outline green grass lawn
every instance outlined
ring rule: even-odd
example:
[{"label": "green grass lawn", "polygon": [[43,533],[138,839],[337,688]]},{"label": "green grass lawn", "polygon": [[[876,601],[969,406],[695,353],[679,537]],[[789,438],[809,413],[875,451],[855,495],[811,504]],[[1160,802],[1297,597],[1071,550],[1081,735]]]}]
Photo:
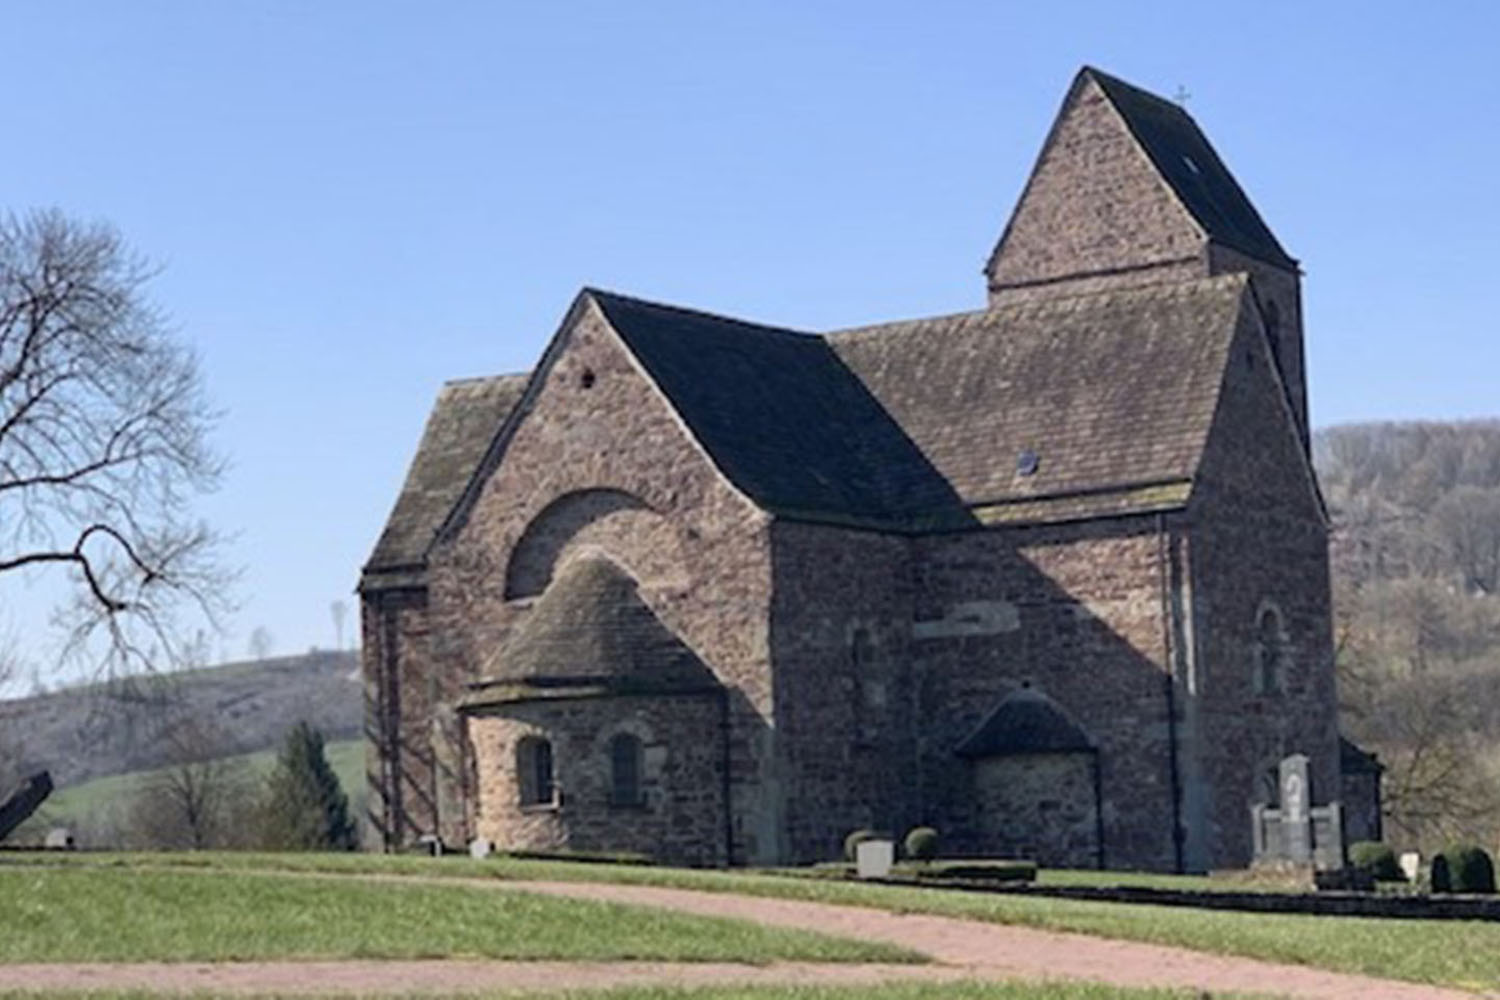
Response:
[{"label": "green grass lawn", "polygon": [[[64,862],[129,866],[175,864],[231,870],[268,869],[514,879],[546,879],[659,885],[867,906],[901,912],[927,913],[1141,941],[1397,979],[1485,989],[1500,988],[1500,923],[1260,914],[986,894],[783,877],[765,874],[491,858],[484,860],[369,855],[206,853],[167,855],[75,855]],[[0,871],[25,859],[48,859],[43,855],[0,857]]]},{"label": "green grass lawn", "polygon": [[491,891],[461,884],[380,882],[353,878],[278,878],[228,871],[213,874],[132,867],[2,865],[0,877],[0,962],[249,960],[256,959],[479,957],[517,959],[736,961],[918,961],[920,957],[892,947],[756,925],[747,922],[682,915],[663,910]]},{"label": "green grass lawn", "polygon": [[[1208,994],[1190,991],[1122,988],[1083,984],[1038,983],[926,983],[849,987],[806,986],[786,987],[722,987],[695,989],[636,987],[610,990],[526,995],[527,1000],[1200,1000]],[[72,992],[0,992],[0,1000],[152,1000],[163,995],[138,991]],[[463,1000],[485,1000],[485,993],[464,993]],[[421,1000],[445,1000],[441,995],[424,993]],[[514,992],[490,996],[516,998]]]}]

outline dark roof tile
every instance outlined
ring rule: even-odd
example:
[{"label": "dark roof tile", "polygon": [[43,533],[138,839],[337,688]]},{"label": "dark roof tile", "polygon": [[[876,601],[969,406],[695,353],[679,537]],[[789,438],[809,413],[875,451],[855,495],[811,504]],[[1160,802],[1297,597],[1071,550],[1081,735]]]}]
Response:
[{"label": "dark roof tile", "polygon": [[1180,106],[1095,69],[1087,68],[1082,72],[1093,78],[1116,108],[1156,168],[1212,240],[1265,261],[1285,267],[1296,267],[1296,261],[1285,251],[1191,116]]},{"label": "dark roof tile", "polygon": [[410,570],[422,566],[429,543],[463,491],[498,428],[518,402],[529,377],[523,373],[448,382],[442,387],[427,422],[401,491],[365,569],[367,585],[413,582]]},{"label": "dark roof tile", "polygon": [[954,751],[961,757],[975,758],[1028,754],[1086,752],[1096,748],[1079,725],[1059,706],[1044,694],[1029,688],[1021,688],[1006,697]]}]

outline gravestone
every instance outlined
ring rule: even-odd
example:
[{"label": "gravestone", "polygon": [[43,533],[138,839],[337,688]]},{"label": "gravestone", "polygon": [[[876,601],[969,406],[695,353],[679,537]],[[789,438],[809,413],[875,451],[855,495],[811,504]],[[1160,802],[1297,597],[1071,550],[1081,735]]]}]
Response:
[{"label": "gravestone", "polygon": [[1282,849],[1287,860],[1295,864],[1311,864],[1313,848],[1308,757],[1302,754],[1294,754],[1283,759],[1279,766],[1279,780],[1282,832]]},{"label": "gravestone", "polygon": [[481,837],[471,841],[469,847],[469,852],[472,858],[479,859],[483,859],[489,857],[493,852],[494,846],[492,841]]},{"label": "gravestone", "polygon": [[856,852],[857,874],[861,879],[875,879],[889,877],[894,860],[894,842],[889,840],[873,839],[859,843]]},{"label": "gravestone", "polygon": [[1338,870],[1345,866],[1343,815],[1340,803],[1335,801],[1319,806],[1314,804],[1314,790],[1310,778],[1309,758],[1302,754],[1293,754],[1283,759],[1277,767],[1277,787],[1280,801],[1277,805],[1255,804],[1251,806],[1254,863],[1258,865],[1284,865],[1321,870]]}]

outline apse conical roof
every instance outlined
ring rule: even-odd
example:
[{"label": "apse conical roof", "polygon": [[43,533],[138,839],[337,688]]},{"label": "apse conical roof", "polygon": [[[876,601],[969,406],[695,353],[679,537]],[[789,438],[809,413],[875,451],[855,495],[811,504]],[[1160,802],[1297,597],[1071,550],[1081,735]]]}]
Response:
[{"label": "apse conical roof", "polygon": [[521,683],[536,687],[604,686],[610,689],[647,692],[705,688],[717,684],[713,674],[683,641],[668,629],[641,598],[636,581],[615,563],[602,557],[587,557],[565,564],[499,652],[483,683]]}]

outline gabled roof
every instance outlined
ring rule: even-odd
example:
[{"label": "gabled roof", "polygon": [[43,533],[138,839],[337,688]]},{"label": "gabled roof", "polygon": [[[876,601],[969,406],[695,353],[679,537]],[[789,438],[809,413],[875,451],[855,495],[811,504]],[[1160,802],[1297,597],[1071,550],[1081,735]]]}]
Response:
[{"label": "gabled roof", "polygon": [[1029,688],[1021,688],[1006,697],[954,751],[960,756],[974,758],[1031,754],[1085,752],[1093,751],[1095,746],[1082,729],[1064,710],[1044,694]]},{"label": "gabled roof", "polygon": [[781,513],[818,513],[876,519],[940,507],[955,508],[958,498],[824,338],[589,289],[606,318],[659,387],[721,471],[756,504]]},{"label": "gabled roof", "polygon": [[[1044,300],[989,310],[834,333],[827,341],[966,506],[981,520],[1044,521],[1180,507],[1201,459],[1218,400],[1229,349],[1249,288],[1246,275],[1234,274],[1174,284]],[[1034,473],[1018,474],[1022,451],[1036,456]]]},{"label": "gabled roof", "polygon": [[1177,197],[1213,241],[1281,267],[1296,268],[1297,262],[1284,250],[1191,116],[1180,106],[1088,66],[1079,75],[1098,84]]},{"label": "gabled roof", "polygon": [[639,595],[636,582],[610,559],[589,556],[566,564],[509,638],[482,671],[483,678],[470,704],[496,699],[485,694],[497,690],[513,693],[516,685],[532,688],[582,688],[620,693],[654,693],[710,690],[718,684],[713,674],[691,650],[661,622]]},{"label": "gabled roof", "polygon": [[[1177,509],[1186,503],[1216,408],[1228,349],[1248,293],[1248,276],[1235,274],[1173,284],[1041,300],[987,310],[813,336],[593,290],[586,291],[718,469],[749,499],[777,516],[911,532],[959,529],[985,524],[1032,524]],[[366,586],[389,586],[420,570],[428,544],[463,495],[523,392],[526,375],[452,383],[441,393],[394,512],[366,570]],[[1037,457],[1033,473],[1020,475],[1017,460],[1024,451]]]},{"label": "gabled roof", "polygon": [[398,582],[423,566],[427,547],[464,488],[498,428],[519,400],[528,378],[524,373],[451,381],[441,388],[398,498],[364,571],[367,585]]}]

